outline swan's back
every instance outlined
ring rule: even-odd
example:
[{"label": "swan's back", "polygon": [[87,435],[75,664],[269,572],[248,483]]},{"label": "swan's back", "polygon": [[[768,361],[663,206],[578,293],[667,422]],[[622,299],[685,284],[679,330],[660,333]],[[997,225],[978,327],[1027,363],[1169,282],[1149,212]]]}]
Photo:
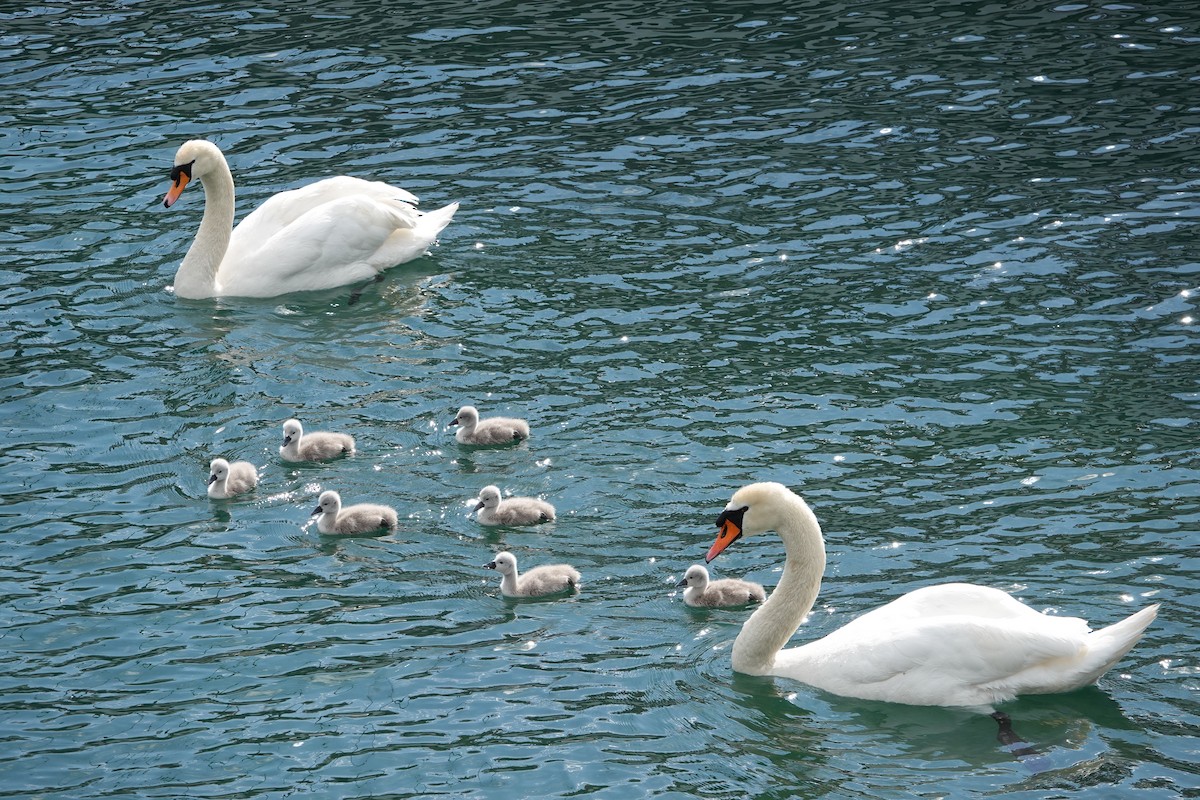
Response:
[{"label": "swan's back", "polygon": [[518,579],[517,595],[529,597],[547,595],[577,589],[581,582],[581,575],[578,570],[567,564],[550,564],[537,566],[520,575]]},{"label": "swan's back", "polygon": [[504,417],[492,417],[478,420],[473,427],[469,426],[456,431],[456,439],[461,443],[483,445],[510,444],[530,438],[530,429],[526,420]]},{"label": "swan's back", "polygon": [[398,516],[396,511],[388,506],[375,504],[364,503],[342,508],[333,524],[333,532],[339,534],[355,534],[376,532],[381,530],[394,531],[398,528]]},{"label": "swan's back", "polygon": [[414,206],[417,202],[416,196],[406,190],[378,181],[371,181],[350,176],[335,176],[295,189],[284,191],[271,196],[249,214],[234,228],[226,254],[226,259],[239,261],[253,256],[264,243],[311,211],[339,199],[361,197],[384,204],[394,209],[402,220],[407,219],[407,229],[417,225],[418,214]]},{"label": "swan's back", "polygon": [[840,695],[920,705],[989,707],[1023,694],[1041,694],[1071,691],[1093,683],[1133,646],[1156,614],[1157,606],[1149,607],[1106,629],[1092,633],[1083,619],[1042,615],[999,590],[964,584],[950,584],[919,590],[860,617],[822,639],[778,653],[771,673],[790,677]]},{"label": "swan's back", "polygon": [[724,607],[745,605],[751,603],[760,603],[765,601],[766,595],[764,587],[757,583],[740,579],[729,578],[709,581],[702,591],[698,591],[699,587],[688,587],[684,592],[684,600],[689,605],[700,607]]},{"label": "swan's back", "polygon": [[488,524],[511,525],[529,525],[555,521],[557,514],[553,505],[540,499],[528,497],[513,497],[502,500],[495,509],[481,509],[478,518]]},{"label": "swan's back", "polygon": [[327,460],[343,455],[352,455],[355,451],[355,443],[353,437],[348,434],[320,431],[305,433],[297,444],[296,453],[300,460]]}]

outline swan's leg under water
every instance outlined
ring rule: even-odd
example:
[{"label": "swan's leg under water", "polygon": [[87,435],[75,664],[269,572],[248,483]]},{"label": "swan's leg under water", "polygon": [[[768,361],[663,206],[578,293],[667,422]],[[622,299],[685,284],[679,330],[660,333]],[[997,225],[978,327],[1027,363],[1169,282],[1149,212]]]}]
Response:
[{"label": "swan's leg under water", "polygon": [[375,284],[382,283],[385,279],[384,273],[380,272],[375,275],[372,279],[365,284],[353,290],[348,301],[348,305],[355,305],[366,290]]},{"label": "swan's leg under water", "polygon": [[1033,773],[1043,772],[1051,767],[1049,760],[1039,749],[1023,739],[1013,728],[1011,718],[1005,713],[997,711],[990,715],[997,723],[998,727],[997,740],[1014,756],[1026,766]]}]

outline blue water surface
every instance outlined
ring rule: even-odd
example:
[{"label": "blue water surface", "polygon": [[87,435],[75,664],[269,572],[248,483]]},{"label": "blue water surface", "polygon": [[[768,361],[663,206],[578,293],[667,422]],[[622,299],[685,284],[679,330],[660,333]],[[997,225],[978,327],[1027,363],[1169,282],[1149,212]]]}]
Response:
[{"label": "blue water surface", "polygon": [[[133,1],[0,7],[0,252],[0,594],[0,796],[9,798],[574,797],[632,798],[1199,797],[1197,672],[1200,217],[1200,12],[1171,3],[538,3],[176,5]],[[1035,757],[1001,746],[993,720],[967,711],[861,702],[730,671],[729,648],[748,611],[686,608],[675,584],[713,541],[713,520],[741,484],[777,479],[805,495],[823,523],[830,558],[822,594],[798,641],[820,636],[901,593],[937,582],[970,581],[1007,590],[1039,610],[1109,624],[1151,602],[1163,608],[1142,642],[1092,689],[1005,705]],[[338,173],[389,181],[417,193],[426,209],[458,200],[462,208],[430,253],[367,287],[267,299],[178,300],[168,288],[203,212],[198,188],[169,210],[161,204],[176,147],[193,136],[217,141],[235,171],[240,217],[272,194]],[[579,595],[535,602],[506,601],[484,563],[504,548],[528,565],[569,560],[585,575]],[[308,516],[323,489],[401,511],[395,535],[341,539],[320,536]],[[531,421],[532,439],[511,449],[464,449],[446,426],[463,403]],[[285,464],[277,456],[282,421],[295,415],[311,429],[352,430],[360,452],[331,464]],[[559,520],[534,529],[482,528],[469,513],[480,487],[552,500]],[[777,583],[783,551],[771,535],[740,542],[711,566],[716,574]],[[262,479],[250,498],[214,503],[204,493],[209,460],[216,455],[253,461]]]}]

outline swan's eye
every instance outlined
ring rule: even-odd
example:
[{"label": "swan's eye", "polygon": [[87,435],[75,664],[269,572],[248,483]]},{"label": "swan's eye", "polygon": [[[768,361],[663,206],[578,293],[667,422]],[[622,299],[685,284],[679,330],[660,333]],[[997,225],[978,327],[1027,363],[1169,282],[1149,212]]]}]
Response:
[{"label": "swan's eye", "polygon": [[178,183],[181,174],[186,176],[189,181],[192,177],[192,165],[195,163],[194,160],[186,164],[174,166],[171,170],[170,175],[170,180],[175,183]]}]

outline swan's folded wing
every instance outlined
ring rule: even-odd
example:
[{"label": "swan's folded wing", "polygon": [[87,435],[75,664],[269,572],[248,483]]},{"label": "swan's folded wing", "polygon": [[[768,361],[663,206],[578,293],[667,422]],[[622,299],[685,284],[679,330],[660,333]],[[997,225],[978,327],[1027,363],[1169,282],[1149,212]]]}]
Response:
[{"label": "swan's folded wing", "polygon": [[313,210],[342,199],[355,197],[372,200],[396,209],[397,213],[408,214],[411,221],[404,227],[414,227],[419,217],[411,205],[417,203],[417,198],[406,190],[378,181],[369,181],[348,176],[337,176],[271,196],[239,223],[233,231],[226,255],[227,259],[240,260],[248,257],[260,248],[262,244]]},{"label": "swan's folded wing", "polygon": [[798,651],[807,651],[807,677],[797,669],[794,677],[842,695],[933,705],[973,705],[1011,698],[1023,682],[1021,675],[1053,667],[1057,662],[1066,665],[1080,658],[1085,646],[1082,638],[1066,626],[1058,625],[1030,626],[1026,623],[952,616],[927,619],[899,628],[876,628],[869,633],[861,628],[852,636],[844,635],[845,628]]},{"label": "swan's folded wing", "polygon": [[249,251],[243,251],[235,261],[227,254],[216,279],[227,293],[251,296],[268,296],[280,293],[277,287],[286,286],[288,291],[323,289],[371,279],[377,271],[391,264],[377,264],[375,257],[395,231],[409,228],[416,217],[402,203],[387,204],[357,195],[328,202],[308,211]]}]

